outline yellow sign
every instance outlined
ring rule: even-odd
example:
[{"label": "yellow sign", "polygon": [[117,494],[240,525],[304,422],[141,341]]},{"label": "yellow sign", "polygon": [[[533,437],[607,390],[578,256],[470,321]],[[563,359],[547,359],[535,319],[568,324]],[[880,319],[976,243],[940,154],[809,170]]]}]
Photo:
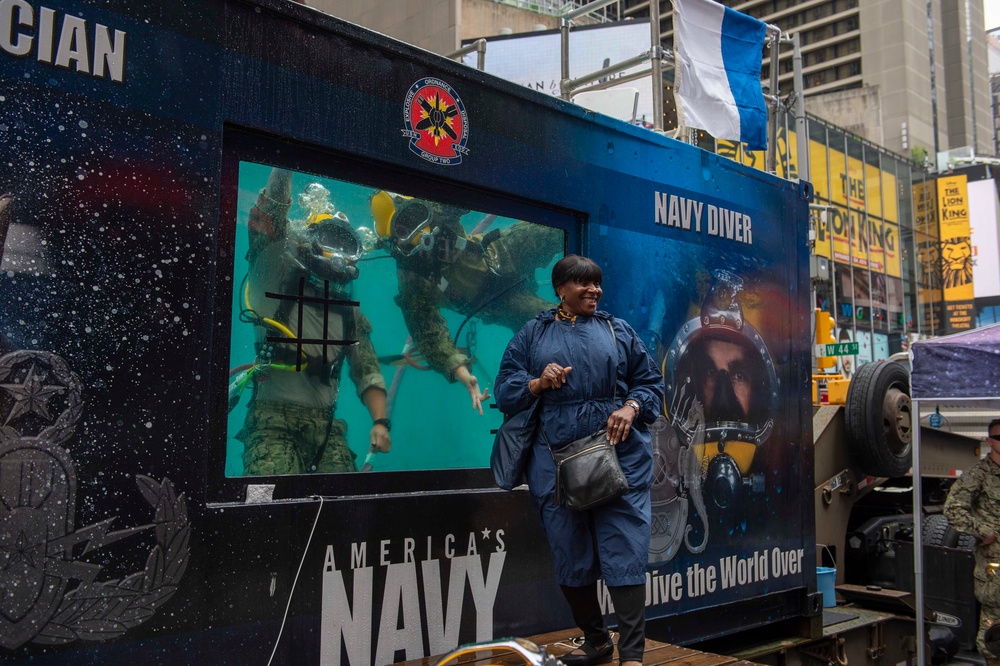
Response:
[{"label": "yellow sign", "polygon": [[[848,158],[843,152],[826,148],[817,142],[811,142],[811,174],[818,201],[833,204],[833,210],[828,211],[829,229],[829,240],[823,239],[827,246],[817,245],[817,251],[829,249],[829,257],[838,262],[885,273],[892,277],[901,277],[901,255],[899,245],[898,206],[895,200],[896,180],[895,175],[864,164],[857,158]],[[891,194],[891,204],[885,201],[882,195],[883,191]],[[827,181],[820,186],[821,179]]]},{"label": "yellow sign", "polygon": [[[894,174],[830,148],[819,142],[809,139],[810,174],[816,202],[831,204],[834,208],[825,212],[825,224],[817,224],[815,254],[844,263],[897,277],[901,277],[901,258],[896,195],[897,180]],[[779,127],[776,165],[778,176],[793,178],[798,177],[797,134]],[[745,152],[739,143],[719,140],[718,153],[757,169],[765,169],[765,152]]]},{"label": "yellow sign", "polygon": [[947,328],[949,333],[973,328],[973,303],[974,295],[972,265],[972,251],[967,178],[964,174],[938,178],[937,185],[940,240],[940,256]]},{"label": "yellow sign", "polygon": [[967,179],[965,175],[938,178],[938,199],[942,270],[944,293],[946,301],[973,299],[971,234],[969,220]]},{"label": "yellow sign", "polygon": [[917,183],[913,184],[914,219],[914,229],[925,234],[934,234],[937,230],[937,198],[934,180],[929,182]]},{"label": "yellow sign", "polygon": [[[780,178],[791,179],[798,178],[798,173],[794,163],[797,147],[795,132],[787,132],[784,127],[778,127],[776,158],[776,173]],[[728,140],[719,139],[716,143],[718,154],[743,164],[764,171],[766,167],[766,151],[746,151],[741,143]]]}]

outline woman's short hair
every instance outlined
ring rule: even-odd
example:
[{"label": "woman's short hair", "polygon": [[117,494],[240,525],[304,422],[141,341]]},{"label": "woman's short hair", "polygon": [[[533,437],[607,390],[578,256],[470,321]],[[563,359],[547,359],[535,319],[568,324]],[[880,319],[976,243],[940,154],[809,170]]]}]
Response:
[{"label": "woman's short hair", "polygon": [[602,271],[596,262],[589,258],[573,254],[564,257],[557,262],[552,271],[552,284],[554,289],[569,282],[577,282],[582,284],[593,283],[600,285],[602,281]]}]

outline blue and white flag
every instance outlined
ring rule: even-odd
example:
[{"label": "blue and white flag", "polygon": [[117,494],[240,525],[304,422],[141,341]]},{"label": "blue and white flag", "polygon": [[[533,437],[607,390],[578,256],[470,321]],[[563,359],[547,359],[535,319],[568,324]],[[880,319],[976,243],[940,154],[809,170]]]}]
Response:
[{"label": "blue and white flag", "polygon": [[767,142],[767,113],[760,81],[763,48],[767,24],[710,0],[673,0],[676,61],[675,97],[685,125],[703,129],[717,138],[744,142],[749,150],[764,150]]}]

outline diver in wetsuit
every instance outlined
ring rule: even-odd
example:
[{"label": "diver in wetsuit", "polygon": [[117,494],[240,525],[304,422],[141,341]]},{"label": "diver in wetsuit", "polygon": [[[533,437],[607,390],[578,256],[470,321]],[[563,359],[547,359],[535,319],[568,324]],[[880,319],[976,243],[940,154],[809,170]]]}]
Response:
[{"label": "diver in wetsuit", "polygon": [[[244,426],[236,437],[244,443],[244,474],[265,475],[356,471],[355,455],[345,443],[346,423],[335,417],[343,361],[349,362],[351,379],[374,421],[369,436],[372,449],[388,453],[391,443],[386,408],[386,387],[370,338],[371,324],[357,306],[342,303],[349,299],[349,283],[359,275],[356,263],[363,253],[362,243],[344,215],[327,202],[329,193],[319,184],[310,185],[299,201],[312,211],[303,230],[291,229],[287,217],[291,204],[291,172],[274,168],[249,215],[249,272],[243,296],[245,308],[240,318],[255,325],[257,355],[252,396]],[[266,293],[296,297],[275,299]],[[267,337],[288,339],[280,342],[267,341]],[[353,344],[334,344],[345,341],[357,341]]]},{"label": "diver in wetsuit", "polygon": [[371,208],[380,245],[389,250],[397,262],[398,292],[396,299],[414,344],[430,367],[452,382],[461,382],[469,392],[473,408],[482,413],[482,401],[488,398],[489,390],[480,392],[478,380],[471,372],[471,359],[456,347],[440,309],[445,307],[470,317],[476,316],[488,324],[499,324],[515,332],[540,311],[551,309],[554,304],[536,295],[535,269],[546,266],[564,247],[560,230],[520,221],[505,229],[468,235],[460,222],[468,210],[378,190],[371,198]]}]

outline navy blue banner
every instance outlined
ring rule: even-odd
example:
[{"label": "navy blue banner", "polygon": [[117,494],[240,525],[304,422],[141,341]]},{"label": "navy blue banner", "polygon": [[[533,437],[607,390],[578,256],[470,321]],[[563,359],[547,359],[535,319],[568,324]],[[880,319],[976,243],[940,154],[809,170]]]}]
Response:
[{"label": "navy blue banner", "polygon": [[[275,663],[371,666],[439,653],[460,643],[567,628],[572,621],[552,574],[549,550],[526,492],[494,489],[487,461],[495,410],[480,417],[456,368],[436,363],[413,312],[439,318],[438,342],[464,356],[485,388],[513,329],[515,306],[553,300],[546,270],[564,252],[589,254],[604,268],[604,308],[629,322],[661,364],[667,386],[664,417],[653,426],[657,460],[646,596],[649,618],[670,618],[671,640],[682,643],[817,612],[807,597],[815,588],[809,401],[809,302],[805,239],[809,189],[450,62],[293,3],[278,0],[120,3],[11,0],[0,7],[0,452],[0,652],[22,662],[108,661],[248,663],[274,651]],[[296,231],[261,270],[300,264],[303,284],[324,285],[310,266],[350,262],[353,292],[373,331],[357,316],[336,331],[322,330],[321,347],[369,336],[368,373],[273,352],[266,343],[300,325],[276,304],[254,317],[242,308],[242,277],[251,273],[250,216],[256,233],[289,224]],[[343,441],[357,470],[256,471],[245,455],[252,380],[232,405],[240,364],[256,368],[274,388],[304,365],[325,399],[309,413]],[[460,221],[442,235],[417,225],[392,251],[372,202],[381,191],[402,211],[412,197]],[[478,272],[475,281],[420,277],[430,306],[408,310],[403,289],[415,255],[437,242]],[[383,423],[364,388],[390,389],[404,363],[398,415]],[[349,258],[318,231],[339,210],[361,248]],[[298,199],[316,182],[329,190],[331,210],[311,210]],[[392,451],[366,449],[380,426],[393,436]],[[294,172],[289,191],[267,190],[273,172]],[[515,229],[540,234],[514,253]],[[507,267],[536,254],[515,279]],[[708,613],[725,616],[719,623],[694,622]]]}]

